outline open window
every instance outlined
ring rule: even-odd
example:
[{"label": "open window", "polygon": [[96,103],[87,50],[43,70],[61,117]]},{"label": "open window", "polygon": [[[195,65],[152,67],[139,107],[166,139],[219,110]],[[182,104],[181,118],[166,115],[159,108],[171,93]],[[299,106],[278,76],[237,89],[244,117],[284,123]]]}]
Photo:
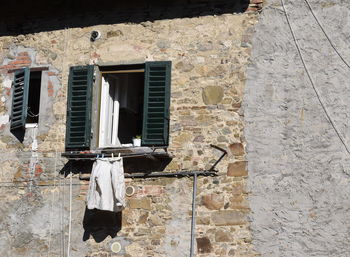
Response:
[{"label": "open window", "polygon": [[[141,137],[141,146],[160,146],[164,147],[168,146],[169,130],[169,119],[171,62],[149,62],[140,65],[108,66],[101,67],[87,66],[71,67],[69,79],[67,116],[66,145],[66,150],[79,150],[95,148],[108,148],[131,147],[134,138]],[[96,142],[92,147],[91,141]]]},{"label": "open window", "polygon": [[14,78],[12,88],[12,95],[11,122],[10,129],[12,130],[23,129],[27,126],[35,125],[39,122],[40,99],[41,83],[41,79],[42,71],[32,71],[28,68],[23,68],[14,72]]},{"label": "open window", "polygon": [[114,70],[102,72],[101,83],[101,99],[99,115],[100,119],[99,124],[99,131],[98,142],[99,148],[110,147],[114,147],[131,146],[134,138],[142,137],[142,128],[144,101],[144,69],[135,69],[133,70]]}]

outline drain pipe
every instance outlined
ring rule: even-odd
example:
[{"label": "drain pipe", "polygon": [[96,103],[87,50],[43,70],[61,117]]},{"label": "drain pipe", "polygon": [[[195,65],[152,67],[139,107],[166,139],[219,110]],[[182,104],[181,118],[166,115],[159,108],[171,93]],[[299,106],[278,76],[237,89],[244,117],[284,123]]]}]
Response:
[{"label": "drain pipe", "polygon": [[[193,172],[193,187],[192,206],[192,215],[191,234],[191,238],[190,253],[190,257],[193,257],[194,253],[194,246],[195,234],[196,212],[196,204],[197,184],[197,175],[203,175],[196,172]],[[210,174],[211,173],[216,172],[215,169],[216,165],[222,160],[227,153],[227,151],[215,145],[210,144],[210,146],[222,152],[223,153],[217,161],[213,164],[211,168],[207,171],[206,172]]]},{"label": "drain pipe", "polygon": [[194,251],[195,230],[195,226],[196,218],[195,220],[196,204],[197,184],[197,175],[198,174],[194,173],[193,178],[193,188],[192,205],[192,216],[191,233],[191,238],[190,253],[190,257],[193,257]]},{"label": "drain pipe", "polygon": [[[29,192],[32,192],[32,188],[34,184],[34,182],[33,184],[35,174],[36,166],[38,163],[38,155],[37,151],[38,149],[37,136],[38,128],[37,124],[35,125],[30,127],[32,131],[32,141],[31,154],[28,172],[29,178]],[[28,124],[27,127],[29,127]]]}]

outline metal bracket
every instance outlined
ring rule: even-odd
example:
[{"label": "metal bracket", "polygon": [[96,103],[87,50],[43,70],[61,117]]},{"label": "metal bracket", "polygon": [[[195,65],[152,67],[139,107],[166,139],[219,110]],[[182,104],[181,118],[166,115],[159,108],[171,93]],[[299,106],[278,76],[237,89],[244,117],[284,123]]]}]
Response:
[{"label": "metal bracket", "polygon": [[219,157],[219,158],[211,167],[209,170],[209,171],[213,171],[218,172],[215,169],[215,168],[217,165],[224,157],[227,153],[227,151],[222,148],[212,144],[210,144],[210,146],[224,153]]}]

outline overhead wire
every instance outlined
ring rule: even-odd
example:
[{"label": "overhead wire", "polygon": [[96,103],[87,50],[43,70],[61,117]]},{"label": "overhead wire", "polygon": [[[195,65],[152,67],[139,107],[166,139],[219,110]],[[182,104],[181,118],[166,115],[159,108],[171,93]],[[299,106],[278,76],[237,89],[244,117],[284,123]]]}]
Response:
[{"label": "overhead wire", "polygon": [[306,3],[311,13],[322,31],[332,47],[341,60],[342,60],[347,67],[350,68],[350,66],[349,64],[339,52],[334,44],[330,38],[322,25],[316,15],[308,0],[304,0]]},{"label": "overhead wire", "polygon": [[[64,57],[62,60],[62,71],[63,77],[65,73],[66,74],[67,71],[66,70],[67,68],[64,61],[66,59],[67,55],[67,50],[69,46],[70,32],[69,28],[67,25],[65,28],[65,40]],[[62,208],[62,238],[62,256],[64,257],[65,255],[65,234],[64,217],[64,213],[65,191],[65,187],[64,185],[62,188],[63,193]],[[70,193],[72,190],[72,181],[70,181]],[[65,186],[66,183],[65,180],[63,178],[63,182]],[[56,134],[56,138],[58,142],[58,138]],[[72,178],[72,174],[71,174],[70,178],[71,180]],[[70,168],[70,173],[71,173],[71,169]],[[70,226],[69,229],[71,229]],[[66,253],[69,254],[69,252]],[[57,147],[56,150],[57,152]],[[61,178],[62,180],[62,175]]]},{"label": "overhead wire", "polygon": [[350,151],[345,141],[342,137],[335,124],[331,118],[321,98],[317,88],[316,87],[314,82],[308,69],[303,56],[298,42],[292,27],[285,7],[284,0],[280,0],[282,5],[287,22],[288,25],[291,32],[292,36],[303,66],[306,72],[308,78],[319,102],[324,112],[329,123],[330,123],[336,134],[345,148],[346,152],[350,155]]},{"label": "overhead wire", "polygon": [[60,217],[61,234],[60,239],[60,248],[61,256],[64,257],[64,188],[63,184],[65,180],[61,177],[60,178],[59,182],[60,184],[60,191],[59,191],[61,196],[61,200]]},{"label": "overhead wire", "polygon": [[70,257],[71,238],[72,220],[72,176],[73,174],[71,170],[70,171],[70,179],[69,196],[69,218],[68,231],[68,235],[67,252],[67,257]]},{"label": "overhead wire", "polygon": [[[50,257],[51,247],[51,240],[52,236],[53,222],[52,218],[53,216],[53,210],[55,194],[55,190],[53,190],[52,193],[51,205],[49,217],[50,226],[49,233],[48,251],[48,255],[46,256]],[[56,159],[55,157],[54,164],[54,171],[56,171]],[[55,184],[56,180],[54,180],[54,187],[56,186]]]}]

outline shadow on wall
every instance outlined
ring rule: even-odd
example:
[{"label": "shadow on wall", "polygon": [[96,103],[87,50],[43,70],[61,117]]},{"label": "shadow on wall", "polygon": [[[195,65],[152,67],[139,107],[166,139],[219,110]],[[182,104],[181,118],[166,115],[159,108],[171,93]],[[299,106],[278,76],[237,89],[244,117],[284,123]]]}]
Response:
[{"label": "shadow on wall", "polygon": [[226,13],[239,13],[243,12],[248,8],[249,0],[148,0],[119,1],[111,0],[52,0],[49,5],[46,1],[41,0],[31,1],[18,0],[6,2],[6,11],[1,14],[0,19],[0,36],[25,34],[69,28],[90,26],[104,24],[114,24],[127,22],[136,23],[165,19],[203,16],[208,15],[218,15]]},{"label": "shadow on wall", "polygon": [[92,236],[97,243],[101,242],[109,236],[114,238],[121,229],[122,219],[122,212],[114,212],[98,210],[96,209],[90,210],[86,208],[83,221],[83,226],[84,230],[83,241],[87,240]]},{"label": "shadow on wall", "polygon": [[15,129],[10,131],[19,141],[19,142],[23,143],[25,135],[25,130],[21,128],[17,129]]},{"label": "shadow on wall", "polygon": [[[136,157],[132,158],[123,158],[124,170],[125,173],[144,173],[148,174],[157,171],[161,171],[165,170],[166,166],[171,162],[172,158],[168,158],[142,157]],[[70,171],[74,174],[90,174],[92,170],[93,160],[69,160],[61,170],[59,174],[64,174],[65,177],[69,175]]]}]

